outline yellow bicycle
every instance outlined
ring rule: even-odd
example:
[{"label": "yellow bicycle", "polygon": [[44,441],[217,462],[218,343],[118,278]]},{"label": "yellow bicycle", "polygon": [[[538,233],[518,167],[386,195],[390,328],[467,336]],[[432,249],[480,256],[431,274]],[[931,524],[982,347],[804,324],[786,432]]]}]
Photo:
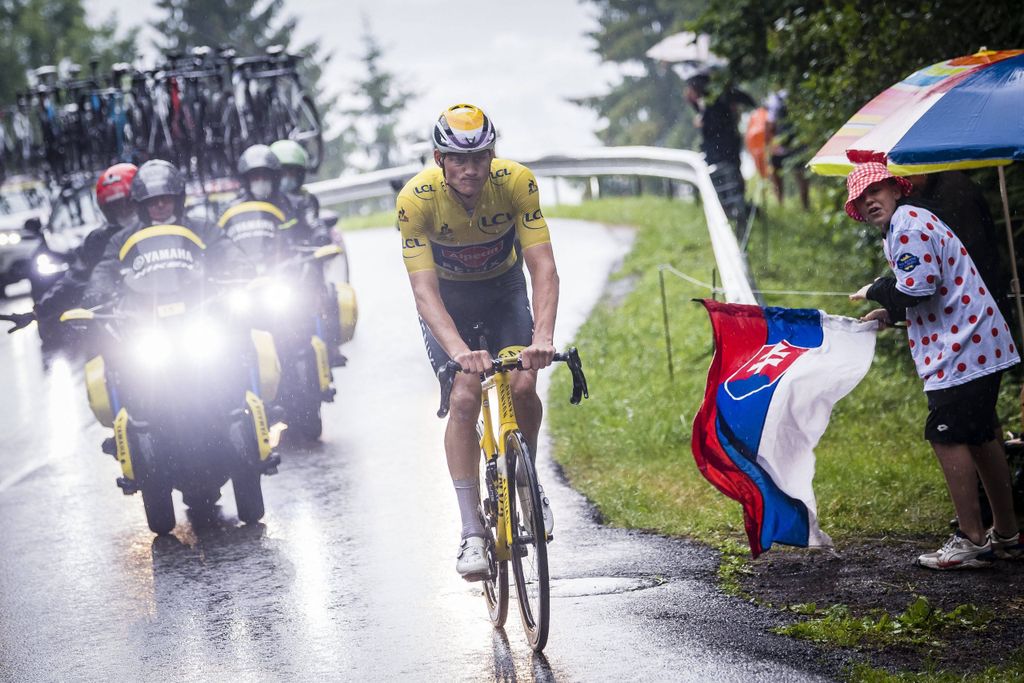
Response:
[{"label": "yellow bicycle", "polygon": [[[523,347],[509,347],[501,351],[490,369],[481,375],[482,388],[481,415],[477,428],[484,467],[481,473],[481,510],[487,535],[486,542],[490,572],[484,583],[484,594],[490,618],[496,628],[502,628],[507,617],[509,593],[508,569],[511,562],[522,623],[531,649],[539,652],[545,647],[549,631],[550,593],[547,554],[547,540],[543,519],[541,493],[533,457],[517,423],[507,372],[523,368],[517,356]],[[573,386],[570,402],[575,405],[589,395],[586,380],[577,350],[571,347],[567,352],[555,354],[554,361],[565,362],[572,374]],[[462,368],[450,360],[438,374],[442,390],[440,417],[447,415],[450,395],[455,376]],[[490,393],[493,389],[497,397],[498,427],[496,438],[490,407]],[[488,348],[482,338],[480,348]]]}]

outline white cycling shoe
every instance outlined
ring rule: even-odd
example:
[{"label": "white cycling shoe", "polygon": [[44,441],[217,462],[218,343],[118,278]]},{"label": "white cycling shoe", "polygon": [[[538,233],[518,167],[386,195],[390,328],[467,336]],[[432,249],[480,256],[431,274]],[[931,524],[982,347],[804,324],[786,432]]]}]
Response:
[{"label": "white cycling shoe", "polygon": [[480,581],[486,579],[489,573],[489,568],[487,559],[485,538],[471,536],[461,540],[456,566],[458,572],[466,581]]}]

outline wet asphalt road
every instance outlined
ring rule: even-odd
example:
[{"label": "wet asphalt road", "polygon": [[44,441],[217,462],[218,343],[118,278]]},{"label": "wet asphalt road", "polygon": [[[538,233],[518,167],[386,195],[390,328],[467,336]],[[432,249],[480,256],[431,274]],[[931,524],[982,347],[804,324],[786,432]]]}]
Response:
[{"label": "wet asphalt road", "polygon": [[[533,654],[525,643],[513,596],[505,632],[492,630],[478,584],[465,584],[453,570],[459,524],[442,448],[443,421],[436,419],[437,386],[428,367],[393,229],[356,232],[347,237],[361,314],[356,339],[345,347],[350,364],[334,371],[339,399],[325,408],[325,437],[314,449],[284,449],[280,474],[263,480],[268,512],[261,524],[246,526],[237,521],[230,487],[225,487],[215,521],[190,520],[176,493],[179,523],[172,537],[157,538],[147,529],[140,496],[124,497],[113,483],[120,468],[98,448],[107,431],[95,422],[87,406],[78,362],[56,358],[45,371],[34,330],[0,338],[0,539],[0,680],[483,680],[693,680],[697,681],[818,680],[836,670],[806,646],[768,633],[776,616],[716,592],[714,552],[688,542],[599,526],[585,499],[562,482],[544,451],[540,471],[555,512],[555,540],[551,547],[552,628],[544,655]],[[608,272],[628,246],[628,234],[591,224],[554,220],[552,229],[563,287],[556,343],[563,348],[598,296]],[[0,302],[2,310],[25,310],[28,298]],[[593,401],[601,400],[600,377],[590,377]]]}]

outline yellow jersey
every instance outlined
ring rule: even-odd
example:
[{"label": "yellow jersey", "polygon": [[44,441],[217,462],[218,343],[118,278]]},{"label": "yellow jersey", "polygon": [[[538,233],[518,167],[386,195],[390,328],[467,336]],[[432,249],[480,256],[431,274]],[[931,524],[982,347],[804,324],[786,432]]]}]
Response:
[{"label": "yellow jersey", "polygon": [[491,162],[490,175],[471,214],[447,188],[441,167],[426,168],[407,183],[397,198],[397,226],[401,232],[404,262],[409,273],[435,269],[440,279],[470,281],[486,280],[502,275],[517,264],[520,250],[550,241],[549,232],[539,204],[539,193],[535,177],[529,169],[517,162],[496,158]]}]

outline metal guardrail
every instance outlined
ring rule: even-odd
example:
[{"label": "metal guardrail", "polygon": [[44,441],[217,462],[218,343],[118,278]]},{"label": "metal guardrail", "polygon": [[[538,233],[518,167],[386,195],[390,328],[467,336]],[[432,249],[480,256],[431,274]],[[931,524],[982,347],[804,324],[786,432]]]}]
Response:
[{"label": "metal guardrail", "polygon": [[[632,175],[668,178],[693,185],[700,193],[714,253],[726,300],[735,303],[756,304],[746,261],[712,183],[708,168],[700,154],[692,151],[652,147],[634,146],[593,148],[529,159],[517,159],[539,176],[554,177],[589,177],[603,175]],[[395,194],[407,180],[423,169],[418,163],[405,166],[308,184],[306,188],[325,205],[382,197]]]}]

